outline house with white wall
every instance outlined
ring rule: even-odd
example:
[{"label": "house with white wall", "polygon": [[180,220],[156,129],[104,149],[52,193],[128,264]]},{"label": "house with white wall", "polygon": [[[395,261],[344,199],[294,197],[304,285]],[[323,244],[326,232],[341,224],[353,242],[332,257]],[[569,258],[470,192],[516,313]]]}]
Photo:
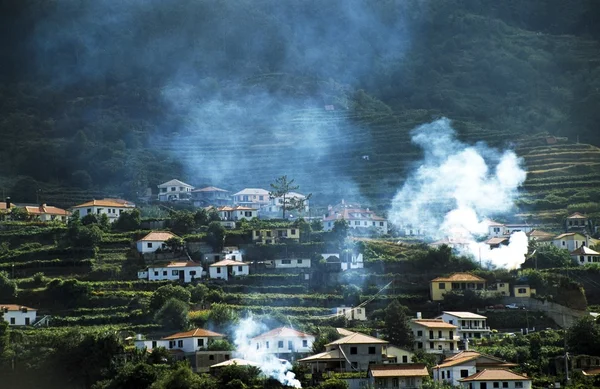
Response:
[{"label": "house with white wall", "polygon": [[284,258],[282,259],[275,259],[268,262],[267,267],[278,269],[304,268],[311,268],[311,258]]},{"label": "house with white wall", "polygon": [[222,260],[229,260],[243,262],[243,253],[238,247],[234,246],[225,246],[221,252],[217,253],[210,253],[204,254],[202,260],[203,264],[212,264],[218,262]]},{"label": "house with white wall", "polygon": [[582,246],[588,246],[588,236],[577,232],[569,232],[558,235],[554,238],[552,242],[556,247],[568,250],[570,252],[574,251]]},{"label": "house with white wall", "polygon": [[243,276],[249,275],[249,264],[243,262],[232,260],[226,259],[210,265],[209,268],[209,277],[212,279],[220,279],[227,280],[232,277]]},{"label": "house with white wall", "polygon": [[258,209],[269,205],[271,200],[270,199],[269,191],[263,189],[257,188],[246,188],[232,195],[233,204]]},{"label": "house with white wall", "polygon": [[369,365],[368,374],[369,387],[380,389],[406,389],[421,388],[424,381],[429,378],[429,374],[425,364],[375,364]]},{"label": "house with white wall", "polygon": [[99,217],[105,213],[111,223],[118,219],[123,212],[135,209],[135,204],[124,200],[107,198],[100,200],[94,200],[72,207],[72,212],[79,211],[80,219],[89,214],[95,215]]},{"label": "house with white wall", "polygon": [[322,253],[321,257],[326,260],[328,264],[339,263],[342,271],[354,269],[360,269],[364,267],[364,263],[363,254],[350,251],[346,251],[341,253]]},{"label": "house with white wall", "polygon": [[192,196],[192,191],[194,188],[193,186],[176,179],[171,180],[157,186],[159,191],[158,196],[158,201],[164,202],[169,201],[190,200]]},{"label": "house with white wall", "polygon": [[458,342],[460,339],[457,333],[457,326],[452,324],[447,323],[440,319],[424,319],[418,318],[410,320],[409,325],[414,336],[414,350],[422,350],[426,353],[437,354],[455,353],[458,352]]},{"label": "house with white wall", "polygon": [[[278,197],[270,199],[270,203],[260,209],[260,213],[261,217],[270,217],[281,218],[283,215],[283,211],[284,201],[283,197]],[[285,202],[286,206],[290,206],[291,201],[304,202],[304,207],[299,210],[290,211],[286,208],[286,217],[290,217],[294,212],[309,213],[309,201],[306,196],[300,193],[294,192],[289,192],[285,197]]]},{"label": "house with white wall", "polygon": [[[432,370],[433,376],[433,380],[437,382],[444,382],[456,386],[460,385],[459,380],[469,377],[486,368],[500,369],[501,368],[511,368],[517,366],[517,364],[507,362],[495,357],[474,351],[466,350],[458,353],[447,358],[441,363],[435,366]],[[478,385],[476,388],[479,389]]]},{"label": "house with white wall", "polygon": [[582,246],[575,250],[570,253],[571,258],[580,265],[584,265],[589,264],[598,263],[600,259],[600,253],[593,250],[586,246]]},{"label": "house with white wall", "polygon": [[55,221],[59,221],[66,222],[70,216],[70,212],[66,210],[53,206],[49,206],[45,204],[41,204],[40,206],[24,206],[24,208],[32,219],[38,220],[46,222]]},{"label": "house with white wall", "polygon": [[333,207],[329,206],[327,215],[323,218],[323,227],[324,231],[331,231],[335,225],[335,221],[340,220],[345,220],[348,224],[349,228],[356,229],[376,229],[380,234],[388,234],[388,223],[386,219],[377,215],[368,208],[364,209],[359,207],[358,205],[346,204],[343,200],[342,203]]},{"label": "house with white wall", "polygon": [[389,344],[386,349],[386,352],[389,363],[400,363],[404,364],[411,363],[415,354],[410,350],[393,345]]},{"label": "house with white wall", "polygon": [[251,220],[258,217],[258,209],[253,207],[237,205],[235,206],[223,206],[216,209],[222,222],[223,221],[233,222],[241,220]]},{"label": "house with white wall", "polygon": [[163,250],[167,248],[166,243],[169,239],[174,238],[179,238],[178,236],[170,232],[166,231],[154,231],[149,233],[141,239],[136,242],[137,251],[143,254],[155,252],[159,249]]},{"label": "house with white wall", "polygon": [[202,277],[203,269],[201,264],[191,261],[182,261],[180,262],[173,262],[163,265],[152,265],[143,270],[138,271],[138,279],[142,279],[150,281],[161,281],[166,280],[177,281],[181,281],[185,283],[189,283],[196,279],[200,279]]},{"label": "house with white wall", "polygon": [[567,231],[585,231],[587,227],[588,223],[588,217],[578,212],[575,212],[567,217],[565,220],[565,227]]},{"label": "house with white wall", "polygon": [[252,231],[252,239],[255,244],[273,244],[287,242],[291,241],[294,242],[299,242],[300,238],[300,232],[299,228],[292,226],[288,227],[281,227],[273,228],[257,229]]},{"label": "house with white wall", "polygon": [[515,373],[507,369],[485,369],[465,378],[459,379],[460,384],[463,389],[495,388],[495,387],[513,389],[532,389],[532,383],[531,379],[523,375]]},{"label": "house with white wall", "polygon": [[310,334],[306,333],[287,327],[280,327],[254,337],[250,340],[251,350],[256,351],[257,354],[275,354],[275,357],[287,359],[292,354],[301,354],[308,355],[312,350],[312,346],[315,340],[315,336]]},{"label": "house with white wall", "polygon": [[345,316],[349,320],[367,321],[366,309],[363,307],[347,307],[343,306],[341,307],[336,307],[332,309],[333,314],[340,316]]},{"label": "house with white wall", "polygon": [[31,325],[36,322],[37,314],[37,309],[19,305],[13,304],[0,304],[0,313],[2,314],[3,320],[7,322],[11,326],[22,326]]},{"label": "house with white wall", "polygon": [[487,337],[491,334],[490,328],[487,324],[487,317],[485,316],[469,312],[447,311],[443,311],[442,315],[437,318],[441,319],[445,322],[457,326],[457,335],[462,339],[479,339]]}]

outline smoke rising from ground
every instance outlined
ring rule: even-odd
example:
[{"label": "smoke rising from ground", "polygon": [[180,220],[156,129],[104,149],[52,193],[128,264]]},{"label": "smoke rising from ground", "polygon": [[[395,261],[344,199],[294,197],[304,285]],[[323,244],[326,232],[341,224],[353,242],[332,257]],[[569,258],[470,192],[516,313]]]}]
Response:
[{"label": "smoke rising from ground", "polygon": [[454,242],[459,242],[462,249],[483,262],[491,261],[495,266],[514,267],[523,262],[527,247],[527,238],[518,233],[512,236],[508,247],[490,251],[485,243],[477,243],[476,238],[487,234],[488,230],[486,219],[507,213],[511,210],[518,193],[519,186],[525,181],[526,173],[521,166],[522,162],[512,150],[501,151],[489,147],[483,143],[468,145],[458,140],[449,120],[444,118],[421,126],[412,131],[412,141],[423,149],[423,158],[393,199],[390,218],[393,223],[400,225],[409,224],[422,230],[425,235],[433,239],[448,239]]},{"label": "smoke rising from ground", "polygon": [[234,331],[234,342],[236,346],[237,352],[242,358],[259,364],[262,372],[266,375],[276,379],[282,384],[290,387],[301,388],[300,382],[295,378],[295,374],[289,371],[292,367],[289,362],[285,362],[277,358],[272,354],[261,352],[264,350],[257,350],[251,347],[251,338],[269,330],[265,325],[257,322],[250,316],[240,321]]}]

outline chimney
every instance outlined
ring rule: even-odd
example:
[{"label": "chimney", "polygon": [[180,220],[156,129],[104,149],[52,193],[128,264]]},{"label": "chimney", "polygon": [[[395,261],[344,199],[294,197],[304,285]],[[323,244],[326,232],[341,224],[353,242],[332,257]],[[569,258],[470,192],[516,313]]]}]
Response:
[{"label": "chimney", "polygon": [[10,197],[6,197],[6,209],[10,209],[11,207],[11,199]]},{"label": "chimney", "polygon": [[421,312],[417,312],[416,316],[418,320],[419,319],[422,319],[422,315]]}]

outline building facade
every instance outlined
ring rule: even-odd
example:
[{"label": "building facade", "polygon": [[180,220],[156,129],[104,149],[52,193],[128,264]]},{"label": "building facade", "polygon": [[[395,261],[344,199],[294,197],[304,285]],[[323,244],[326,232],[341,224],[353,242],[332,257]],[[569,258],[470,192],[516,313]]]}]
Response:
[{"label": "building facade", "polygon": [[164,202],[168,201],[172,201],[189,200],[192,198],[192,191],[194,188],[193,186],[176,179],[171,180],[157,186],[159,191],[158,196],[158,201]]}]

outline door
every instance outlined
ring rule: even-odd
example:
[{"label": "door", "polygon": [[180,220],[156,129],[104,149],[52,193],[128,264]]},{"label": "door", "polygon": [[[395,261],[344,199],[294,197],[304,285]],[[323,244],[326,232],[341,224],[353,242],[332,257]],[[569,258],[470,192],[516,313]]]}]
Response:
[{"label": "door", "polygon": [[27,317],[25,319],[25,325],[30,325],[30,319],[31,318]]},{"label": "door", "polygon": [[487,383],[482,383],[484,382],[480,383],[480,389],[487,389]]}]

